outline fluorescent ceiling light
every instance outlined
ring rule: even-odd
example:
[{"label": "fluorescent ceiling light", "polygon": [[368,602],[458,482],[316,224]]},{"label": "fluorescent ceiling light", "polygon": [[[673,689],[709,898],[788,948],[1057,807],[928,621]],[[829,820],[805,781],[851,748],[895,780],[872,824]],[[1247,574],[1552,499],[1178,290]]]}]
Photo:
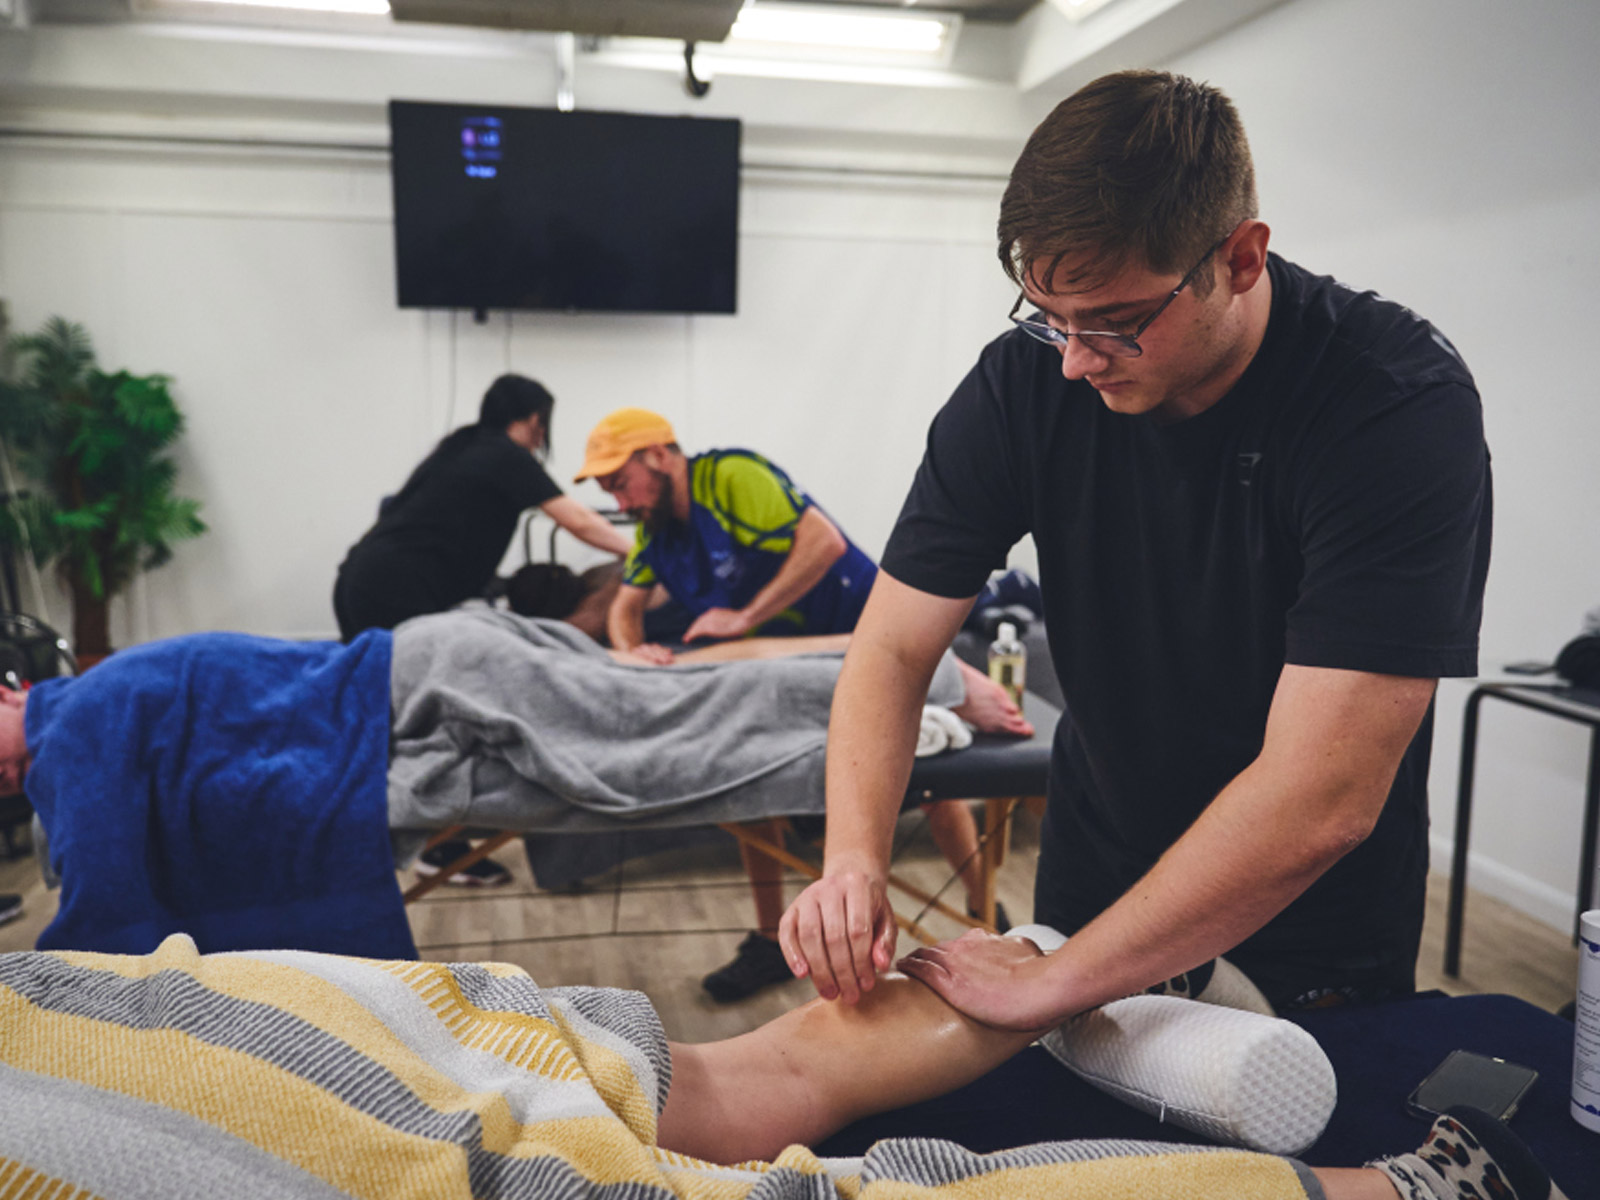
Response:
[{"label": "fluorescent ceiling light", "polygon": [[350,13],[370,15],[384,15],[390,12],[388,0],[203,0],[203,3],[239,7],[269,8],[334,13]]},{"label": "fluorescent ceiling light", "polygon": [[890,14],[878,15],[851,14],[803,7],[773,7],[750,4],[740,12],[725,43],[731,47],[746,47],[756,44],[861,50],[881,50],[922,54],[937,54],[943,49],[950,23],[937,17]]},{"label": "fluorescent ceiling light", "polygon": [[1080,21],[1109,4],[1113,0],[1053,0],[1056,8],[1062,12],[1072,21]]}]

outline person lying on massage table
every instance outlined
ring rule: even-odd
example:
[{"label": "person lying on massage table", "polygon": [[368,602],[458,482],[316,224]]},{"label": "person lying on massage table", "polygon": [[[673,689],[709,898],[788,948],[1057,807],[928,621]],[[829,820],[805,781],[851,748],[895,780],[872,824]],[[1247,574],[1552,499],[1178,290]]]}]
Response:
[{"label": "person lying on massage table", "polygon": [[[41,948],[149,952],[169,933],[189,932],[204,950],[289,947],[390,957],[415,956],[396,884],[389,830],[432,830],[460,824],[507,829],[568,828],[588,812],[590,829],[628,820],[703,824],[812,811],[820,806],[822,765],[838,656],[807,653],[760,662],[730,661],[774,652],[762,642],[706,648],[690,663],[668,669],[627,666],[570,626],[481,609],[419,617],[393,631],[370,630],[347,646],[220,634],[194,634],[125,650],[81,677],[45,680],[28,693],[0,692],[0,783],[26,789],[48,836],[50,863],[63,882],[60,912],[39,940]],[[952,658],[935,690],[942,704],[962,701],[960,671]],[[789,653],[838,646],[787,638]],[[960,709],[981,725],[986,711],[978,697]]]},{"label": "person lying on massage table", "polygon": [[[173,937],[147,958],[17,952],[0,958],[0,1159],[41,1187],[57,1180],[98,1195],[320,1194],[538,1197],[612,1194],[730,1200],[856,1195],[869,1173],[882,1194],[992,1200],[1024,1194],[1076,1200],[1185,1196],[1191,1200],[1554,1200],[1561,1195],[1521,1142],[1499,1121],[1470,1109],[1440,1117],[1421,1148],[1358,1168],[1311,1168],[1291,1158],[1240,1150],[1122,1141],[1051,1143],[980,1157],[947,1143],[902,1139],[879,1142],[862,1162],[820,1160],[804,1150],[861,1117],[937,1097],[988,1072],[1028,1045],[1036,1033],[995,1030],[960,1014],[919,981],[891,972],[855,1007],[814,1000],[741,1037],[698,1045],[669,1043],[647,999],[638,993],[583,987],[542,990],[521,970],[501,964],[388,963],[289,953],[200,956],[187,938]],[[973,932],[1002,956],[1037,957],[1032,942]],[[73,1115],[97,1113],[93,1153]]]}]

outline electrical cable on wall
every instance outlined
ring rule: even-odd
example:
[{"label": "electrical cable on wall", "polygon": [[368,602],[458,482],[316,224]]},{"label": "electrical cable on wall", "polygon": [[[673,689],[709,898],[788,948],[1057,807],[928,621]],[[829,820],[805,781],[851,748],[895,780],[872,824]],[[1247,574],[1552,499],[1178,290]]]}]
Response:
[{"label": "electrical cable on wall", "polygon": [[697,76],[694,63],[694,57],[696,42],[687,40],[684,44],[685,80],[685,88],[689,95],[697,99],[705,98],[712,85],[710,79]]}]

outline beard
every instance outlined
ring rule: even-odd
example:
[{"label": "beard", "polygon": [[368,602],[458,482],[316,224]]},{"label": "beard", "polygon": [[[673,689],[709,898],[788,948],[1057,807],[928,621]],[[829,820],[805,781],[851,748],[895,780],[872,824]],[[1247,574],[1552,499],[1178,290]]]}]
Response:
[{"label": "beard", "polygon": [[632,509],[631,513],[641,524],[648,533],[655,534],[675,521],[674,503],[675,499],[674,483],[670,474],[646,468],[657,485],[657,495],[653,503],[647,507]]}]

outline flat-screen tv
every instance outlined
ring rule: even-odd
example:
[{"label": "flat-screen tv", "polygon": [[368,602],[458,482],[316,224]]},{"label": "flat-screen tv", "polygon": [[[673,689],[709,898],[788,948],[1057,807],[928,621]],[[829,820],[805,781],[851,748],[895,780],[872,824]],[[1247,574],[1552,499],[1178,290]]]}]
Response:
[{"label": "flat-screen tv", "polygon": [[736,307],[740,121],[732,120],[393,100],[389,105],[398,299],[400,307],[699,313],[733,313]]}]

